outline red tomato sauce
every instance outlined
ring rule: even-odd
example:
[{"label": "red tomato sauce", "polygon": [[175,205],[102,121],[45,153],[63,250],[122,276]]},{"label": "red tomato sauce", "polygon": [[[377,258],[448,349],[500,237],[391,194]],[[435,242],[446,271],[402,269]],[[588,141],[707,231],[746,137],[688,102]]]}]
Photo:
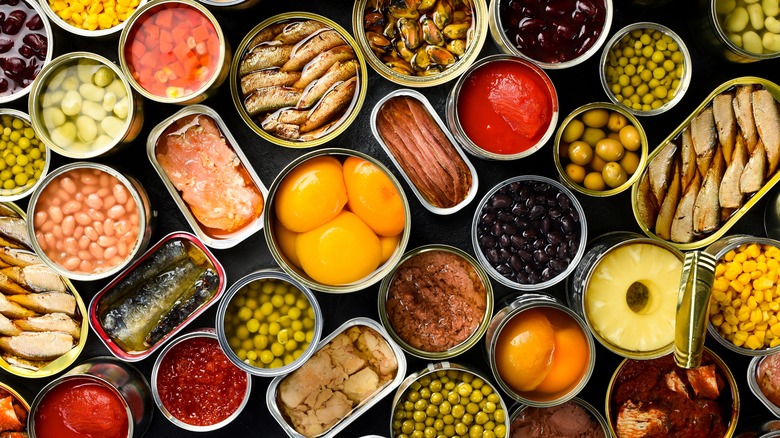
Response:
[{"label": "red tomato sauce", "polygon": [[216,28],[201,11],[186,5],[163,5],[148,9],[134,24],[128,35],[125,47],[125,58],[134,79],[148,92],[157,96],[173,98],[189,95],[201,88],[220,67],[218,63],[221,49]]},{"label": "red tomato sauce", "polygon": [[231,363],[220,347],[217,340],[212,338],[197,337],[186,340],[172,347],[161,360],[157,375],[157,389],[163,405],[173,416],[185,423],[197,426],[207,426],[221,422],[231,415],[239,408],[245,395],[248,382],[246,373]]},{"label": "red tomato sauce", "polygon": [[549,127],[553,112],[553,103],[546,81],[527,66],[513,61],[496,61],[484,65],[476,69],[466,78],[457,101],[458,119],[465,133],[476,145],[485,150],[497,154],[517,154],[527,150],[537,144]]},{"label": "red tomato sauce", "polygon": [[127,438],[129,430],[127,408],[115,390],[103,383],[85,378],[72,378],[63,381],[46,394],[38,406],[34,414],[36,436],[40,438]]}]

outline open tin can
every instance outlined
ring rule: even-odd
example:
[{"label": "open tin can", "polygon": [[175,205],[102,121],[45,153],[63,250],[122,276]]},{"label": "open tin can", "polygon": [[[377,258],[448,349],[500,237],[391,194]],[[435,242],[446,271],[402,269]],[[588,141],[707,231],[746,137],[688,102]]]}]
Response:
[{"label": "open tin can", "polygon": [[[510,416],[510,434],[519,429],[520,423],[520,419],[530,411],[534,411],[543,415],[548,419],[549,423],[542,423],[547,424],[553,423],[552,415],[557,415],[557,421],[562,421],[566,422],[573,413],[576,417],[571,419],[580,424],[584,423],[582,417],[577,413],[571,412],[571,409],[562,409],[558,410],[557,406],[565,407],[568,403],[575,405],[577,410],[584,409],[590,417],[591,425],[587,430],[580,429],[579,431],[573,432],[571,426],[567,424],[565,429],[557,429],[558,433],[568,433],[589,434],[585,436],[595,436],[600,429],[603,433],[603,437],[610,437],[609,426],[601,413],[588,402],[578,397],[575,397],[561,405],[557,405],[553,407],[557,412],[549,416],[543,413],[547,408],[538,408],[518,403],[511,409],[515,409]],[[538,415],[534,415],[528,420],[529,428],[533,429],[538,423]]]},{"label": "open tin can", "polygon": [[[118,359],[110,357],[96,357],[82,363],[48,384],[39,392],[32,404],[28,418],[28,432],[32,438],[53,438],[59,435],[57,426],[41,419],[46,413],[58,409],[64,409],[63,403],[68,403],[64,397],[83,397],[82,387],[85,391],[99,392],[104,395],[103,400],[110,399],[113,407],[110,414],[105,407],[99,412],[78,412],[80,421],[87,424],[91,421],[100,421],[100,426],[105,426],[107,422],[113,421],[114,432],[128,438],[140,438],[146,431],[152,421],[154,406],[148,381],[141,372],[131,365]],[[96,403],[85,399],[83,403],[71,407],[75,409]],[[77,413],[70,410],[74,420]],[[100,414],[105,418],[94,418]]]},{"label": "open tin can", "polygon": [[[220,115],[215,110],[203,105],[190,105],[177,112],[154,127],[150,133],[147,142],[147,156],[192,229],[203,243],[215,249],[231,248],[262,229],[264,205],[267,190]],[[212,188],[211,196],[218,196],[224,205],[218,209],[208,210],[209,205],[207,199],[193,206],[183,198],[194,199],[209,195],[208,189],[198,190],[204,186]],[[162,142],[169,136],[180,137],[181,141]],[[177,155],[188,157],[196,154],[198,161],[187,158],[182,162]],[[211,227],[198,220],[201,215],[207,219]],[[211,132],[211,126],[216,126],[217,132]],[[185,118],[192,118],[188,123],[182,123]],[[224,142],[225,150],[220,147],[220,141]],[[220,184],[227,179],[231,184]],[[235,221],[225,218],[239,217]],[[201,125],[200,118],[205,119]]]},{"label": "open tin can", "polygon": [[131,265],[126,268],[93,297],[89,307],[89,323],[102,342],[115,357],[128,362],[140,361],[148,357],[221,298],[226,286],[225,272],[218,260],[194,235],[184,232],[175,232],[164,237]]},{"label": "open tin can", "polygon": [[[750,362],[747,369],[747,378],[748,386],[755,397],[776,417],[780,418],[780,406],[775,402],[780,402],[778,398],[776,383],[778,378],[774,373],[777,368],[777,359],[776,355],[771,355],[762,357],[754,357]],[[772,370],[771,376],[766,376],[771,366]],[[762,363],[767,360],[767,365]],[[763,369],[766,365],[767,369]],[[765,382],[764,378],[768,379]]]},{"label": "open tin can", "polygon": [[[389,337],[381,325],[372,319],[359,317],[347,321],[319,343],[315,355],[306,361],[313,361],[321,354],[325,355],[325,360],[319,359],[313,367],[320,366],[324,363],[330,365],[329,355],[326,351],[337,350],[348,357],[354,356],[356,349],[348,347],[353,343],[359,343],[369,335],[372,339],[371,344],[360,353],[372,356],[367,359],[371,365],[362,367],[351,376],[364,372],[378,375],[378,386],[372,391],[360,391],[360,400],[354,400],[353,407],[348,413],[337,420],[325,425],[322,429],[299,431],[285,411],[286,402],[292,400],[299,402],[297,409],[303,408],[305,415],[313,415],[310,408],[305,405],[303,399],[310,395],[308,391],[342,391],[349,392],[348,388],[352,386],[348,375],[342,388],[330,388],[319,383],[296,385],[296,382],[308,382],[314,373],[310,370],[304,371],[302,367],[290,374],[275,377],[268,387],[266,394],[266,403],[272,415],[288,436],[295,438],[304,438],[308,436],[316,436],[322,438],[334,438],[353,421],[378,403],[400,385],[406,373],[406,359],[402,351]],[[381,348],[381,353],[387,358],[376,362],[377,357],[370,352],[371,348]],[[298,380],[296,376],[299,372],[304,373],[304,377]],[[303,397],[294,394],[303,391]],[[350,396],[357,395],[350,392]],[[339,344],[330,345],[335,342]]]},{"label": "open tin can", "polygon": [[[728,4],[717,0],[697,0],[691,22],[691,34],[696,37],[701,46],[710,53],[733,63],[750,63],[758,61],[780,58],[780,52],[765,52],[759,53],[747,50],[743,46],[743,32],[752,31],[753,27],[748,25],[740,33],[730,33],[725,24],[734,8],[726,14],[719,9]],[[760,43],[761,36],[754,32]],[[764,16],[763,9],[759,8],[760,13]],[[769,32],[768,30],[760,29],[760,31]]]}]

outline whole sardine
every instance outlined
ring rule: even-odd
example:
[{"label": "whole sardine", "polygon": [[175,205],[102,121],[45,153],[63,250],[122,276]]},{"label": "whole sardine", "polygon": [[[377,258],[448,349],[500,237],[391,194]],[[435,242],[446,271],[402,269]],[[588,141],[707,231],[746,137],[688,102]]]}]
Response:
[{"label": "whole sardine", "polygon": [[345,44],[344,40],[337,31],[329,29],[317,32],[309,38],[296,45],[289,58],[281,67],[282,71],[298,71],[302,70],[304,66],[319,54],[334,47]]},{"label": "whole sardine", "polygon": [[754,118],[757,130],[767,155],[767,176],[773,175],[780,162],[780,113],[777,102],[772,94],[766,89],[760,89],[752,93],[752,103]]},{"label": "whole sardine", "polygon": [[17,217],[0,217],[0,232],[11,239],[21,243],[28,247],[32,247],[30,238],[25,220]]},{"label": "whole sardine", "polygon": [[293,49],[294,45],[270,44],[263,44],[254,47],[245,55],[240,64],[239,69],[239,75],[243,76],[253,71],[260,70],[272,67],[279,67],[285,64],[289,59]]},{"label": "whole sardine", "polygon": [[37,317],[31,317],[24,319],[19,319],[15,321],[16,326],[25,331],[32,332],[60,332],[67,333],[75,339],[80,339],[81,327],[79,323],[65,314],[57,312]]},{"label": "whole sardine", "polygon": [[154,345],[161,339],[172,331],[193,314],[196,310],[213,297],[219,284],[219,278],[216,272],[211,269],[206,269],[185,293],[177,303],[161,318],[159,322],[149,333],[144,340],[147,345]]},{"label": "whole sardine", "polygon": [[343,62],[356,58],[353,49],[348,45],[344,44],[335,47],[319,54],[306,65],[303,70],[300,78],[293,86],[297,88],[304,88],[316,79],[321,77],[329,68],[337,62]]},{"label": "whole sardine", "polygon": [[69,334],[58,332],[24,332],[16,336],[8,337],[0,337],[0,349],[25,359],[38,360],[43,360],[54,359],[63,355],[73,348],[73,339]]},{"label": "whole sardine", "polygon": [[144,339],[160,319],[173,305],[202,272],[203,268],[195,264],[190,258],[181,261],[167,270],[151,278],[138,287],[134,293],[128,294],[113,307],[104,314],[101,320],[104,329],[113,340],[122,348],[127,351],[140,351],[145,349]]},{"label": "whole sardine", "polygon": [[300,109],[309,108],[316,104],[325,94],[329,89],[339,82],[345,81],[356,76],[359,68],[359,63],[355,60],[351,60],[342,63],[340,62],[335,63],[325,74],[305,90],[297,106]]},{"label": "whole sardine", "polygon": [[301,77],[301,72],[282,72],[277,68],[270,68],[252,72],[240,78],[241,91],[243,95],[247,95],[260,88],[274,86],[291,86]]},{"label": "whole sardine", "polygon": [[52,291],[64,293],[66,290],[65,285],[59,275],[43,264],[36,264],[23,267],[15,266],[1,269],[0,272],[15,282],[33,291],[38,292]]},{"label": "whole sardine", "polygon": [[41,313],[52,313],[57,312],[66,314],[71,317],[75,316],[76,310],[76,301],[74,296],[66,293],[50,292],[42,293],[31,293],[23,295],[13,295],[8,297],[9,300],[18,304],[30,310]]},{"label": "whole sardine", "polygon": [[324,23],[313,20],[307,20],[287,24],[282,30],[274,39],[284,44],[296,44],[312,34],[316,31],[327,27]]},{"label": "whole sardine", "polygon": [[298,102],[302,94],[301,90],[289,87],[274,86],[261,88],[256,90],[245,99],[244,104],[249,115],[253,117],[259,114],[274,111],[289,106],[295,106]]},{"label": "whole sardine", "polygon": [[322,126],[332,121],[334,117],[350,104],[353,98],[357,88],[357,77],[353,76],[352,78],[335,86],[322,98],[314,109],[312,109],[308,119],[301,127],[301,132],[306,133]]}]

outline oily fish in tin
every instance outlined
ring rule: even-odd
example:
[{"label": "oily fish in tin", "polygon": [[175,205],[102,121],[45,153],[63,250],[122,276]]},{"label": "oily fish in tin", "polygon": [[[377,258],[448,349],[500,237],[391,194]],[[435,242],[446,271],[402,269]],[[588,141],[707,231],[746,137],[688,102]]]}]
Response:
[{"label": "oily fish in tin", "polygon": [[638,185],[637,206],[639,220],[660,238],[677,243],[686,243],[701,239],[714,232],[776,173],[780,164],[780,111],[778,103],[770,91],[758,84],[740,84],[726,90],[715,96],[707,106],[692,118],[677,137],[665,144],[649,163]]},{"label": "oily fish in tin", "polygon": [[248,44],[238,69],[241,94],[246,111],[266,132],[280,139],[304,142],[318,139],[333,130],[344,118],[357,93],[360,64],[351,45],[336,30],[317,20],[294,20],[269,25],[258,32]]},{"label": "oily fish in tin", "polygon": [[68,352],[78,344],[83,321],[78,312],[76,299],[58,274],[49,268],[33,253],[25,219],[4,204],[0,204],[0,355],[9,365],[36,371]]}]

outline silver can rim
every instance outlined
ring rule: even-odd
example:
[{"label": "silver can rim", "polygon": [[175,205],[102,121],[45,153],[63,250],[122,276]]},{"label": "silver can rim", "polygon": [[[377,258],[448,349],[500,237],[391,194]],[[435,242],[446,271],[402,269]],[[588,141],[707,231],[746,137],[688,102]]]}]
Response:
[{"label": "silver can rim", "polygon": [[[43,145],[46,152],[45,163],[40,176],[35,184],[16,194],[12,195],[0,195],[0,202],[5,202],[16,201],[24,198],[31,194],[36,188],[40,186],[43,180],[47,176],[51,163],[51,150],[46,143],[39,139],[39,140]],[[29,115],[21,111],[9,108],[0,108],[0,115],[9,115],[21,119],[32,128],[31,120]],[[36,138],[38,135],[36,131]]]}]

